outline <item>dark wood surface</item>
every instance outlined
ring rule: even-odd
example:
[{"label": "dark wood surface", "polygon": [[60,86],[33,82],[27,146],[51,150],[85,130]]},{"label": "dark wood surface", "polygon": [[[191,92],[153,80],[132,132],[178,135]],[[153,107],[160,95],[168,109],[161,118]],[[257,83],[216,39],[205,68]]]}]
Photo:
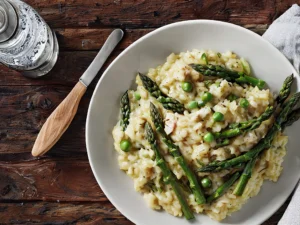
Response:
[{"label": "dark wood surface", "polygon": [[[56,32],[60,46],[60,52],[58,61],[55,67],[48,76],[36,80],[25,78],[18,73],[0,65],[0,224],[79,224],[128,225],[133,224],[122,216],[107,199],[95,181],[88,162],[85,145],[85,123],[88,105],[95,85],[105,68],[101,70],[98,76],[89,88],[80,105],[78,113],[70,127],[53,149],[43,157],[37,158],[32,157],[30,152],[35,139],[42,125],[53,110],[64,98],[75,84],[92,60],[112,29],[118,27],[124,29],[126,33],[125,38],[109,59],[105,67],[121,52],[129,45],[140,37],[161,26],[175,22],[193,19],[212,19],[226,21],[243,26],[258,33],[262,34],[272,22],[294,3],[300,3],[299,0],[203,0],[196,1],[188,0],[150,0],[137,1],[117,0],[25,0],[36,9]],[[288,204],[288,200],[264,225],[276,225]]]}]

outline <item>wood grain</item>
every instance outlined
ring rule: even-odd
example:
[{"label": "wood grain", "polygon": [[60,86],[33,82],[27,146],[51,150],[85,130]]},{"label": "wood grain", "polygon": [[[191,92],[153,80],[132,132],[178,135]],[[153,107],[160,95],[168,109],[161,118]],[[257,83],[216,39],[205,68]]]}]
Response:
[{"label": "wood grain", "polygon": [[[74,51],[99,50],[107,37],[111,33],[113,29],[88,29],[80,28],[76,29],[68,28],[63,29],[55,29],[61,49],[70,51]],[[155,29],[149,28],[151,29],[125,29],[125,34],[124,38],[118,47],[117,52],[121,52],[127,47],[135,41],[141,37],[154,30]],[[254,32],[259,34],[263,34],[266,30],[268,26],[267,24],[248,24],[242,26]]]},{"label": "wood grain", "polygon": [[[43,86],[0,86],[0,103],[1,107],[0,114],[0,162],[2,157],[8,159],[14,159],[18,160],[18,157],[23,157],[25,156],[19,153],[30,153],[37,134],[48,117],[53,111],[68,94],[71,91],[72,87],[56,85],[47,85]],[[73,122],[62,138],[54,147],[50,154],[66,156],[79,152],[84,155],[86,151],[84,135],[85,135],[85,123],[88,106],[93,89],[89,89],[80,104],[78,112]]]},{"label": "wood grain", "polygon": [[[58,29],[55,29],[56,35],[57,35],[59,44],[61,49],[69,51],[82,51],[93,50],[98,51],[102,46],[109,35],[113,30],[113,28],[104,29],[106,28],[99,29],[73,28],[67,28],[63,29],[62,28]],[[117,50],[113,52],[120,52],[123,50],[135,41],[146,34],[154,30],[155,29],[124,29],[124,37],[118,46]]]},{"label": "wood grain", "polygon": [[[93,203],[80,203],[76,202],[72,203],[26,202],[22,203],[0,203],[0,224],[13,224],[11,225],[20,224],[49,224],[53,225],[70,224],[78,224],[89,225],[93,224],[110,225],[134,225],[131,222],[123,217],[120,212],[115,209],[109,202]],[[280,218],[280,214],[275,215],[266,221],[263,225],[277,225]],[[286,202],[277,212],[283,213],[287,205]]]},{"label": "wood grain", "polygon": [[133,223],[123,217],[120,212],[115,209],[110,202],[94,203],[56,203],[34,202],[26,202],[24,203],[0,203],[0,224],[9,224],[13,225],[20,224],[48,224],[55,225],[70,224],[93,225],[91,224],[104,225],[132,225]]},{"label": "wood grain", "polygon": [[200,19],[209,19],[220,20],[235,23],[240,25],[251,24],[269,24],[294,3],[300,3],[300,0],[247,0],[243,1],[235,0],[208,0],[204,1],[190,0],[167,0],[169,1],[153,0],[149,1],[145,0],[138,0],[134,1],[130,0],[114,0],[116,1],[107,0],[26,0],[26,2],[35,7],[38,11],[53,28],[81,27],[91,27],[95,28],[111,27],[134,28],[156,28],[166,24],[185,20]]},{"label": "wood grain", "polygon": [[0,163],[0,201],[16,202],[23,201],[58,201],[62,202],[71,201],[84,201],[99,202],[107,200],[95,180],[86,157],[76,157],[72,156],[67,158],[59,157],[49,157],[38,159],[30,159],[26,161]]}]

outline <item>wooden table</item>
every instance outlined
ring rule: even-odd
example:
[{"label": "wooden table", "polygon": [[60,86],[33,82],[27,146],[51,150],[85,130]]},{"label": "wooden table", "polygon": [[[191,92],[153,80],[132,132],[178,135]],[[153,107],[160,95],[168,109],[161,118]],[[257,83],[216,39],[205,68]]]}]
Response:
[{"label": "wooden table", "polygon": [[[25,0],[33,6],[56,32],[60,46],[60,52],[58,61],[55,67],[48,76],[35,80],[25,78],[18,73],[0,65],[0,224],[101,224],[128,225],[132,223],[121,215],[107,199],[96,182],[90,168],[87,157],[85,143],[85,123],[88,105],[95,85],[99,78],[100,74],[88,90],[79,107],[79,111],[72,124],[59,142],[45,156],[38,158],[31,157],[30,152],[36,137],[42,125],[53,110],[66,96],[93,59],[112,29],[118,27],[123,28],[126,32],[125,38],[107,62],[106,66],[121,52],[129,45],[140,37],[161,26],[178,21],[197,19],[212,19],[226,21],[240,25],[261,34],[266,30],[269,24],[293,4],[300,0],[205,0],[201,1],[181,0],[146,0],[142,1],[112,0]],[[264,225],[277,224],[287,206],[287,202]]]}]

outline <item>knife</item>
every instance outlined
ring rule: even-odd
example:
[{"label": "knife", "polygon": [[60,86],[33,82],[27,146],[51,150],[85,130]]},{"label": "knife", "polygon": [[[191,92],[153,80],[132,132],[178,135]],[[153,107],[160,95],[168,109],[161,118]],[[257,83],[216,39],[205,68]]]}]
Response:
[{"label": "knife", "polygon": [[68,95],[52,113],[48,118],[41,129],[34,144],[32,151],[32,156],[40,156],[44,154],[51,149],[54,145],[60,138],[67,129],[71,123],[77,111],[79,103],[87,88],[99,71],[108,57],[123,37],[124,33],[121,29],[115,29],[110,35],[97,55],[86,71],[83,74],[80,78],[79,81]]}]

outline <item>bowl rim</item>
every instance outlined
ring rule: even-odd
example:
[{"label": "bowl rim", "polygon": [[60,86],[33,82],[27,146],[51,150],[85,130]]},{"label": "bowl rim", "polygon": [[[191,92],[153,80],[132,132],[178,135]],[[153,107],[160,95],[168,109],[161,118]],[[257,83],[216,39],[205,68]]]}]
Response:
[{"label": "bowl rim", "polygon": [[[89,145],[89,125],[91,121],[91,109],[93,104],[95,100],[95,95],[103,80],[107,73],[114,64],[124,55],[132,48],[139,43],[152,36],[162,31],[173,27],[185,25],[196,24],[215,24],[225,26],[239,30],[253,36],[254,39],[259,39],[269,46],[272,51],[279,53],[280,57],[290,65],[295,76],[299,76],[298,72],[296,71],[294,67],[288,59],[274,46],[260,35],[246,28],[232,23],[215,20],[198,19],[196,20],[187,20],[173,23],[165,25],[154,30],[148,33],[132,43],[112,61],[102,74],[95,87],[89,104],[86,121],[86,127],[85,125],[86,132],[85,139],[88,158],[90,166],[92,170],[94,176],[99,186],[107,198],[119,212],[132,222],[138,224],[139,221],[137,221],[131,216],[126,213],[115,201],[112,195],[104,188],[104,185],[99,177],[96,176],[97,173],[92,161],[91,152],[92,151]],[[289,194],[285,197],[283,199],[279,206],[274,208],[271,213],[265,216],[261,216],[261,223],[265,222],[268,219],[281,207],[288,198],[294,189],[298,182],[296,182],[295,186],[293,186]]]}]

